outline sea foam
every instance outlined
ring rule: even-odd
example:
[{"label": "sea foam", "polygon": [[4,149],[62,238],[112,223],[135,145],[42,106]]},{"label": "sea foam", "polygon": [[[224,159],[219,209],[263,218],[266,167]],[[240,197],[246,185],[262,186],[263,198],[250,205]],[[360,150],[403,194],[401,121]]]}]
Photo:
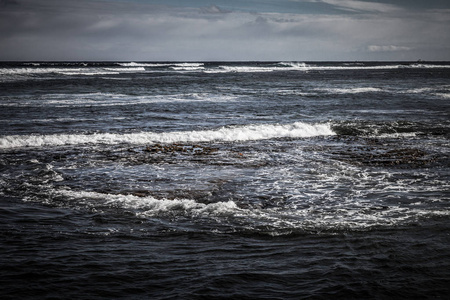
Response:
[{"label": "sea foam", "polygon": [[375,206],[365,209],[349,203],[336,206],[314,206],[306,209],[290,208],[281,208],[239,207],[233,200],[210,203],[200,203],[193,199],[158,199],[152,196],[141,197],[130,195],[101,193],[92,191],[78,191],[67,189],[50,191],[55,196],[62,196],[70,201],[72,205],[79,207],[91,207],[99,211],[109,207],[119,208],[131,211],[138,217],[145,218],[152,217],[184,217],[196,220],[200,218],[208,218],[219,219],[226,218],[228,222],[232,221],[237,229],[240,224],[255,231],[261,231],[276,235],[286,233],[282,230],[291,230],[295,229],[308,231],[327,230],[367,230],[374,227],[385,226],[389,227],[396,224],[406,224],[412,222],[416,222],[417,218],[436,217],[445,217],[449,215],[449,211],[411,207],[407,208],[394,205],[387,207],[379,207]]},{"label": "sea foam", "polygon": [[4,149],[22,147],[36,147],[87,144],[119,144],[123,143],[136,144],[161,143],[188,142],[201,142],[222,141],[226,142],[241,141],[260,140],[278,138],[305,138],[309,137],[333,135],[335,134],[328,123],[318,124],[309,124],[301,122],[297,122],[289,124],[264,124],[229,127],[224,127],[217,129],[193,131],[181,131],[157,133],[153,132],[145,132],[121,134],[117,133],[75,134],[39,135],[18,135],[4,136],[0,138],[0,149]]},{"label": "sea foam", "polygon": [[200,203],[192,199],[157,199],[151,196],[141,197],[132,195],[110,194],[86,191],[58,190],[54,190],[53,194],[63,196],[75,201],[80,205],[83,205],[83,202],[95,201],[95,205],[100,206],[113,206],[136,211],[137,215],[146,217],[155,216],[173,215],[200,216],[204,217],[213,215],[218,216],[222,216],[239,214],[242,210],[233,201],[210,203]]}]

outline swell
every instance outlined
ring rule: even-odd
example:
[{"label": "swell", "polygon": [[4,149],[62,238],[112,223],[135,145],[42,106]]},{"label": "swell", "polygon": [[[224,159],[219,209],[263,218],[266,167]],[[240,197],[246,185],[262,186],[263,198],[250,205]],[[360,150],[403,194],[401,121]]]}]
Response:
[{"label": "swell", "polygon": [[149,62],[107,63],[42,63],[0,64],[0,75],[11,75],[43,74],[54,73],[68,75],[101,75],[127,73],[136,73],[156,71],[181,71],[215,73],[256,72],[287,71],[321,71],[344,70],[374,70],[407,69],[445,69],[450,68],[450,64],[444,63],[381,63],[333,63],[319,62],[315,63],[293,62],[248,62],[244,63],[230,62],[203,62],[183,63],[169,62],[165,63]]},{"label": "swell", "polygon": [[36,135],[18,135],[4,136],[0,138],[0,149],[5,149],[23,147],[37,147],[88,144],[118,144],[127,143],[134,144],[157,143],[192,142],[199,142],[222,141],[226,142],[241,141],[260,140],[278,138],[302,138],[320,136],[335,135],[329,124],[310,124],[299,122],[289,124],[275,124],[253,125],[230,127],[224,127],[212,130],[188,131],[164,132],[160,133],[150,132],[130,133],[126,134],[112,133],[80,134]]}]

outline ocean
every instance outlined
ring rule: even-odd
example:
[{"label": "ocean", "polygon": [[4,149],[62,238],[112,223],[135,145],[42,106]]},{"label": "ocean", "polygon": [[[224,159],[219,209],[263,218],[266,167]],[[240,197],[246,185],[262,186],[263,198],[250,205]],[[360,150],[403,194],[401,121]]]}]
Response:
[{"label": "ocean", "polygon": [[448,299],[450,292],[450,62],[1,62],[0,70],[0,298],[5,299],[419,299]]}]

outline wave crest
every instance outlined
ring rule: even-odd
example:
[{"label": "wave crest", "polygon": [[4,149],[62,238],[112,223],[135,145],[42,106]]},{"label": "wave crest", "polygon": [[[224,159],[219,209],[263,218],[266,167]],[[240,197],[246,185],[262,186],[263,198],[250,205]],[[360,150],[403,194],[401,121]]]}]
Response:
[{"label": "wave crest", "polygon": [[333,135],[335,134],[329,123],[321,124],[309,124],[301,122],[297,122],[290,124],[267,124],[226,127],[211,130],[166,132],[162,133],[146,132],[122,134],[116,133],[76,134],[40,135],[20,135],[4,136],[0,138],[0,149],[4,149],[22,147],[36,147],[87,144],[118,144],[125,143],[136,144],[159,143],[190,142],[201,142],[222,141],[226,142],[241,141],[260,140],[278,138],[305,138],[309,137]]}]

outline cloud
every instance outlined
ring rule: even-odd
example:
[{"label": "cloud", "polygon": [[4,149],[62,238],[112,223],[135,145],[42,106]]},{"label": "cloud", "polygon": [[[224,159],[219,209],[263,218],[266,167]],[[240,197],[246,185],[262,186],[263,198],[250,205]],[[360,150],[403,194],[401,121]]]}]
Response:
[{"label": "cloud", "polygon": [[350,0],[311,0],[311,2],[320,3],[325,3],[333,6],[336,8],[341,9],[346,11],[357,12],[368,12],[387,13],[399,11],[401,7],[395,6],[397,5],[383,3],[366,1]]},{"label": "cloud", "polygon": [[200,9],[200,12],[207,14],[221,14],[228,13],[232,12],[230,10],[226,10],[219,7],[215,5],[212,5],[208,7],[204,7]]},{"label": "cloud", "polygon": [[[0,60],[361,60],[384,59],[393,60],[406,59],[415,60],[419,57],[426,59],[450,59],[450,38],[447,31],[450,26],[450,16],[446,10],[433,10],[417,13],[401,10],[389,10],[390,6],[367,2],[350,0],[338,2],[350,9],[367,9],[362,13],[325,14],[266,12],[249,12],[224,9],[219,6],[185,7],[146,4],[139,2],[114,2],[86,0],[20,0],[19,5],[8,5],[0,9]],[[336,0],[324,0],[329,7]]]},{"label": "cloud", "polygon": [[0,2],[0,6],[12,6],[19,5],[19,3],[15,0],[1,0]]},{"label": "cloud", "polygon": [[408,51],[413,50],[409,47],[402,46],[388,45],[382,45],[384,46],[376,45],[370,45],[366,48],[371,52],[381,52],[400,51]]}]

